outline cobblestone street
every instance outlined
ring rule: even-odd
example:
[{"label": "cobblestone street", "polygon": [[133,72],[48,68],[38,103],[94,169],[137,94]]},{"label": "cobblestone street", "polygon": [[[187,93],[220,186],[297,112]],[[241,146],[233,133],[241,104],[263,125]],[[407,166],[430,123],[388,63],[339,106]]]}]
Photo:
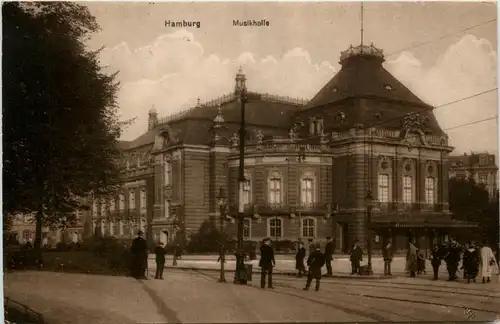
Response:
[{"label": "cobblestone street", "polygon": [[[367,280],[323,279],[320,291],[303,291],[304,279],[279,276],[275,277],[275,290],[261,290],[257,277],[247,286],[238,286],[231,283],[221,284],[217,282],[218,274],[211,271],[166,270],[165,280],[152,280],[138,281],[130,278],[43,272],[26,272],[8,273],[5,277],[5,296],[30,307],[44,316],[48,323],[138,323],[165,322],[169,323],[246,322],[322,322],[331,321],[465,321],[470,320],[493,321],[500,312],[500,285],[465,284],[461,282],[430,281],[426,279],[395,278],[388,280]],[[232,273],[227,273],[228,283],[232,278]]]}]

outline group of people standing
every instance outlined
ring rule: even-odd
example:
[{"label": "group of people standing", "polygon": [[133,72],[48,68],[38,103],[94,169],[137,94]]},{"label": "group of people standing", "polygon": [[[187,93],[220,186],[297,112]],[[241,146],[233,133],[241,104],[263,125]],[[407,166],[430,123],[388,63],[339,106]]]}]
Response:
[{"label": "group of people standing", "polygon": [[[456,240],[451,239],[448,245],[434,245],[429,258],[433,269],[433,280],[438,280],[438,276],[440,267],[444,260],[448,274],[448,280],[453,281],[457,280],[460,263],[462,263],[461,270],[463,270],[464,278],[468,283],[475,282],[477,277],[481,278],[483,283],[487,283],[491,282],[492,273],[497,261],[491,248],[488,246],[486,240],[480,247],[474,242],[465,243],[462,247]],[[413,241],[410,241],[407,256],[407,269],[411,277],[415,277],[417,273],[425,271],[425,259]]]},{"label": "group of people standing", "polygon": [[[132,256],[130,266],[131,276],[137,279],[148,279],[147,276],[148,254],[149,253],[147,241],[145,240],[143,231],[139,231],[136,238],[132,241],[131,252]],[[163,243],[159,242],[154,250],[155,255],[156,267],[155,279],[163,280],[163,274],[165,266],[167,252]],[[177,266],[177,261],[181,256],[180,246],[179,248],[178,244],[175,248],[173,260],[173,265]]]}]

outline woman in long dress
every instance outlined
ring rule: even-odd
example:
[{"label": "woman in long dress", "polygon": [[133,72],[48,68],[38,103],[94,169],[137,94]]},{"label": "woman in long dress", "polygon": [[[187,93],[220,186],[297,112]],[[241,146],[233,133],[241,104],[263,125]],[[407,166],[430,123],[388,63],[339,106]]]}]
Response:
[{"label": "woman in long dress", "polygon": [[416,276],[417,266],[417,249],[413,241],[409,240],[409,246],[407,256],[407,264],[408,270],[410,273],[410,277],[414,277]]},{"label": "woman in long dress", "polygon": [[481,249],[480,253],[481,259],[480,267],[481,269],[480,274],[482,277],[482,283],[486,283],[486,282],[490,283],[493,270],[493,266],[497,263],[495,256],[493,253],[492,249],[485,243]]}]

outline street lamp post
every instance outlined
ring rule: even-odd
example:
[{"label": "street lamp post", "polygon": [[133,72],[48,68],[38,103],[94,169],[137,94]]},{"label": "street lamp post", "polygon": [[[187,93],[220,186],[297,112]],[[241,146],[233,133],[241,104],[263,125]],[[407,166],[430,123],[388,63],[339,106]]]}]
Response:
[{"label": "street lamp post", "polygon": [[237,232],[236,268],[234,282],[238,284],[242,284],[246,282],[245,278],[242,278],[245,265],[244,264],[243,239],[244,215],[244,185],[245,181],[244,170],[244,161],[245,139],[245,107],[247,100],[247,95],[244,75],[239,74],[237,80],[237,89],[239,92],[239,99],[241,107],[241,115],[239,135],[239,176],[238,178],[239,186]]},{"label": "street lamp post", "polygon": [[371,222],[373,203],[373,198],[371,190],[368,190],[365,200],[366,200],[367,215],[366,220],[367,241],[368,263],[368,271],[369,275],[373,275],[372,262],[372,247],[371,226]]},{"label": "street lamp post", "polygon": [[225,266],[225,246],[224,227],[225,215],[227,203],[227,197],[224,190],[222,186],[219,188],[219,192],[217,196],[217,203],[219,207],[220,217],[220,256],[220,275],[219,282],[224,283],[226,282],[224,266]]}]

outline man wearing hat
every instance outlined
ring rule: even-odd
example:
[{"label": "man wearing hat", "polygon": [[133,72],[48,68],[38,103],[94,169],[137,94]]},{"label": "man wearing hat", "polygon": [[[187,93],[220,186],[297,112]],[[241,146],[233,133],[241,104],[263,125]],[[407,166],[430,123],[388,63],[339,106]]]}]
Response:
[{"label": "man wearing hat", "polygon": [[332,265],[334,251],[335,247],[334,248],[334,243],[331,236],[327,236],[327,242],[325,248],[325,253],[324,253],[326,264],[327,272],[326,276],[330,276],[329,277],[333,276]]},{"label": "man wearing hat", "polygon": [[131,274],[133,278],[140,279],[148,279],[145,275],[145,271],[147,267],[148,250],[147,243],[143,236],[145,236],[143,232],[139,230],[137,234],[138,237],[133,240],[131,250],[132,255],[131,266]]},{"label": "man wearing hat", "polygon": [[271,241],[269,238],[265,238],[260,249],[261,257],[259,263],[259,267],[261,267],[261,288],[265,289],[266,279],[266,274],[268,277],[268,288],[273,289],[272,278],[272,270],[276,263],[275,260],[273,247],[272,249],[271,245]]},{"label": "man wearing hat", "polygon": [[316,280],[315,289],[317,291],[319,290],[322,273],[321,269],[325,263],[325,257],[321,251],[318,243],[315,248],[315,251],[310,254],[307,261],[309,268],[306,285],[303,290],[308,290],[314,278]]}]

